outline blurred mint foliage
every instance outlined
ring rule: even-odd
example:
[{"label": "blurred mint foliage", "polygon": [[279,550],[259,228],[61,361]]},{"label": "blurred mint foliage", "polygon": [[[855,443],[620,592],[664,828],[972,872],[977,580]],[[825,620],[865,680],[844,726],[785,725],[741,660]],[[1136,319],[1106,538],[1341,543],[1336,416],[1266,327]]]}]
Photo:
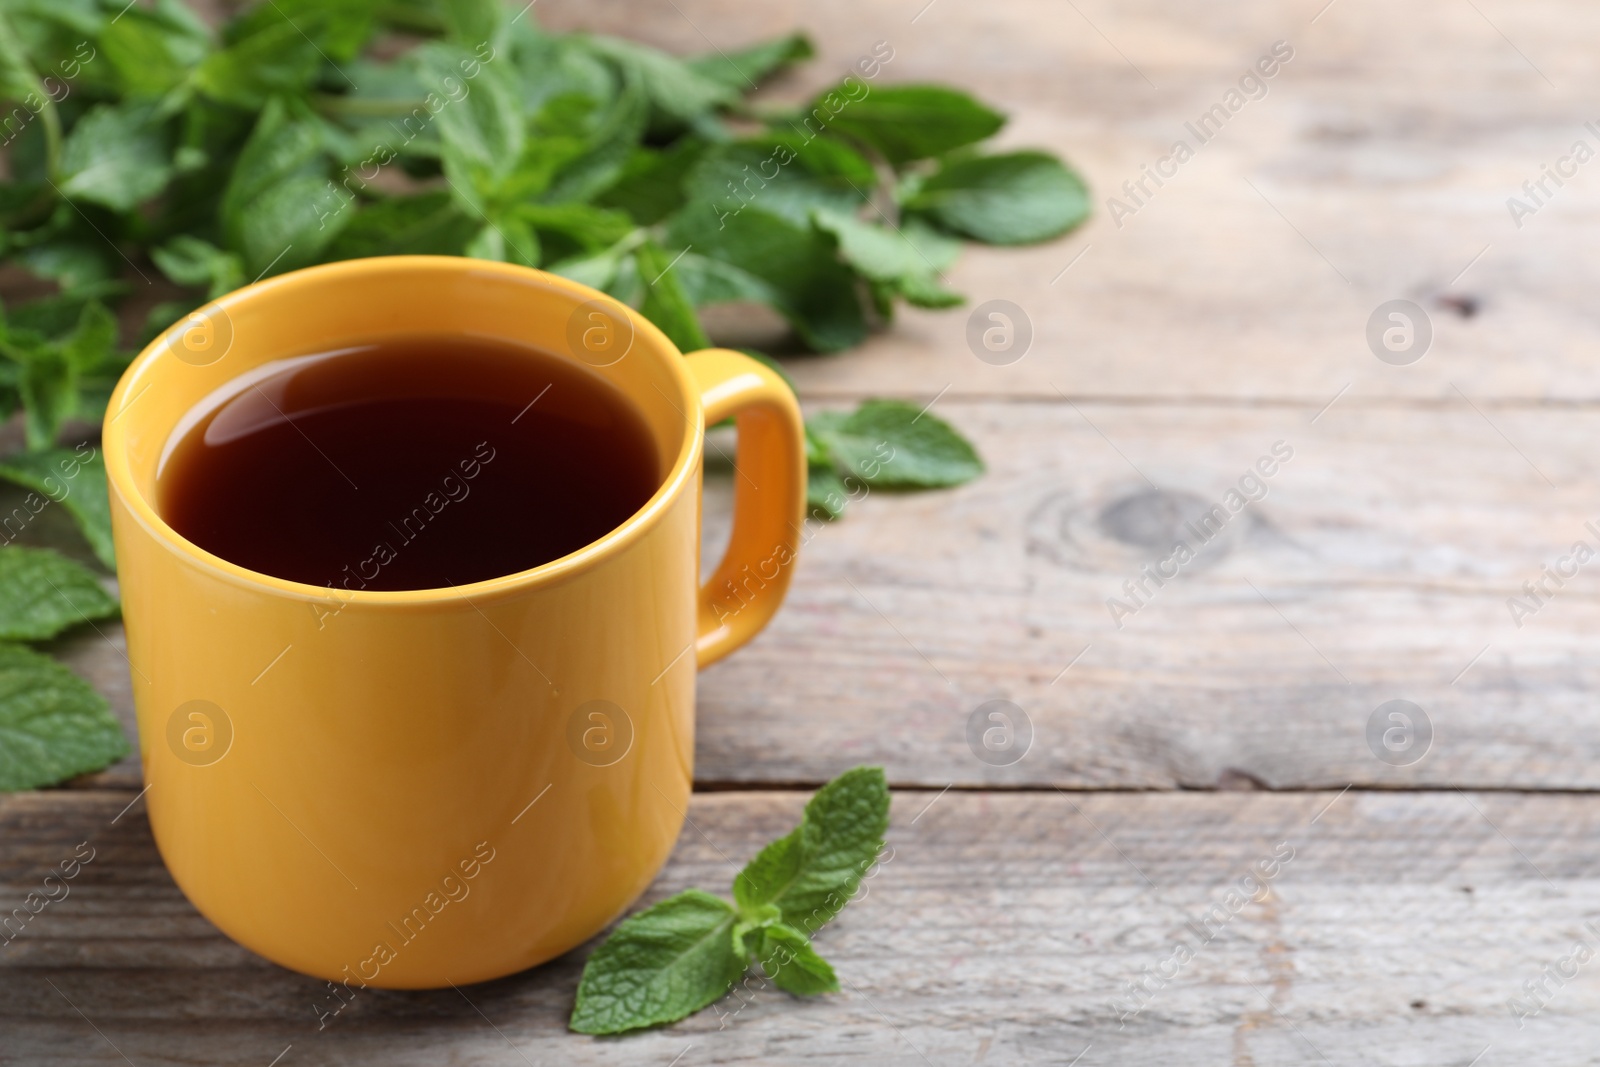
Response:
[{"label": "blurred mint foliage", "polygon": [[[894,49],[881,43],[839,85],[800,105],[751,104],[745,97],[777,70],[813,56],[802,34],[684,59],[614,36],[542,32],[530,11],[492,0],[279,0],[247,5],[214,27],[178,0],[0,0],[0,131],[9,155],[9,179],[0,183],[0,257],[60,287],[56,294],[9,310],[0,331],[0,416],[25,408],[29,449],[50,447],[66,419],[96,420],[129,353],[119,350],[113,314],[157,273],[186,293],[149,310],[141,342],[205,301],[261,277],[336,259],[403,253],[459,254],[542,267],[604,290],[637,307],[685,350],[709,344],[697,312],[711,303],[756,302],[776,310],[807,349],[831,353],[859,344],[903,302],[938,309],[963,302],[941,282],[965,240],[1012,245],[1047,240],[1077,225],[1089,210],[1083,182],[1057,159],[1040,151],[984,155],[978,145],[1003,127],[1002,115],[954,87],[879,84]],[[920,486],[913,472],[895,484]]]},{"label": "blurred mint foliage", "polygon": [[[96,423],[132,354],[121,341],[143,343],[205,302],[260,278],[331,260],[398,254],[462,255],[540,267],[602,290],[637,308],[686,352],[710,344],[699,313],[709,305],[751,301],[777,312],[803,348],[829,354],[860,344],[902,304],[947,309],[964,301],[942,281],[966,240],[1006,246],[1053,239],[1087,217],[1087,189],[1056,157],[1035,150],[987,154],[980,145],[1003,127],[1004,116],[954,87],[887,84],[894,48],[880,41],[837,85],[798,105],[747,99],[767,77],[814,54],[803,34],[683,59],[613,36],[540,30],[531,8],[494,0],[271,0],[244,4],[215,26],[179,0],[0,0],[0,261],[38,297],[0,311],[0,419],[24,411],[26,450],[0,459],[0,478],[36,492],[49,475],[66,422]],[[946,422],[897,401],[869,401],[854,413],[823,413],[810,424],[812,515],[830,519],[871,488],[902,490],[961,484],[983,470],[975,450]],[[62,500],[103,563],[113,565],[102,484]],[[25,653],[10,651],[20,677],[35,669]],[[38,780],[40,773],[0,774],[0,782]]]}]

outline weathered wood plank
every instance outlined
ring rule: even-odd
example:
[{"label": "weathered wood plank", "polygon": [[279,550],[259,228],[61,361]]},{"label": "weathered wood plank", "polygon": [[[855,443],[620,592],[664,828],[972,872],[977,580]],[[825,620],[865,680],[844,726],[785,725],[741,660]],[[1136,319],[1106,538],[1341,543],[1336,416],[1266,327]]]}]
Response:
[{"label": "weathered wood plank", "polygon": [[[1315,408],[940,401],[935,410],[973,436],[991,466],[984,478],[954,491],[866,498],[848,506],[842,522],[813,529],[786,606],[765,635],[702,677],[697,765],[700,782],[822,782],[841,756],[884,763],[898,783],[1207,788],[1244,778],[1278,789],[1345,785],[1594,788],[1600,785],[1600,728],[1590,711],[1600,672],[1588,635],[1600,628],[1600,591],[1584,568],[1518,628],[1507,605],[1578,539],[1597,549],[1599,478],[1588,458],[1600,410],[1390,407],[1342,399],[1314,422]],[[1268,495],[1232,518],[1200,556],[1153,594],[1137,613],[1113,621],[1107,598],[1135,605],[1124,589],[1147,562],[1166,558],[1186,519],[1217,503],[1281,440],[1294,454],[1262,482]],[[1431,753],[1413,766],[1390,766],[1374,756],[1364,733],[1375,708],[1399,697],[1423,706],[1436,734]],[[1023,707],[1036,731],[1031,751],[1013,766],[981,763],[967,743],[967,720],[981,703],[1002,697]],[[132,730],[130,695],[117,627],[105,624],[59,643],[68,660],[110,694]],[[724,537],[730,476],[712,471],[706,528],[708,559]],[[93,783],[136,784],[132,758]]]},{"label": "weathered wood plank", "polygon": [[[1341,402],[1315,420],[1315,410],[942,403],[935,409],[974,436],[991,466],[985,478],[953,492],[863,500],[807,544],[789,603],[765,636],[703,678],[699,773],[712,778],[813,780],[835,752],[886,763],[898,782],[1206,788],[1242,775],[1277,788],[1368,783],[1593,788],[1600,745],[1590,712],[1597,664],[1586,638],[1600,622],[1589,572],[1581,570],[1518,627],[1507,601],[1581,539],[1598,550],[1588,449],[1597,415],[1579,410],[1472,412],[1360,406]],[[1219,503],[1278,441],[1294,455],[1260,483],[1267,491],[1161,588],[1140,576],[1145,563],[1169,558],[1174,540],[1202,543],[1178,521]],[[966,742],[969,715],[996,697],[1017,702],[1031,718],[1036,738],[1025,759],[1004,768],[979,762]],[[1404,768],[1379,761],[1365,739],[1370,715],[1396,697],[1422,705],[1436,736],[1428,757]],[[1123,584],[1138,579],[1150,593],[1138,613],[1113,619],[1108,598],[1136,607]]]},{"label": "weathered wood plank", "polygon": [[[754,5],[698,0],[642,11],[632,4],[545,0],[535,10],[552,27],[597,29],[644,38],[681,53],[728,48],[804,26],[819,44],[819,59],[767,87],[772,98],[801,100],[845,73],[880,40],[896,51],[878,82],[943,81],[965,86],[1012,114],[1002,145],[1044,146],[1070,159],[1088,178],[1096,207],[1091,222],[1063,241],[1025,250],[969,250],[948,280],[975,303],[1001,297],[1024,307],[1034,326],[1033,350],[1015,366],[993,367],[974,359],[966,343],[967,310],[905,313],[894,330],[842,358],[795,361],[794,374],[809,395],[980,395],[1082,396],[1291,398],[1321,404],[1349,382],[1352,395],[1456,398],[1451,382],[1474,396],[1600,398],[1600,321],[1586,311],[1600,274],[1590,250],[1600,218],[1593,182],[1581,171],[1518,228],[1506,203],[1581,139],[1600,149],[1600,137],[1584,129],[1600,77],[1584,49],[1600,32],[1600,11],[1554,0],[1483,8],[1437,2],[1388,8],[1346,1],[1319,15],[1323,1],[1255,3],[1205,11],[1170,2],[926,4],[926,0],[828,0]],[[1374,359],[1363,337],[1368,317],[1380,303],[1398,296],[1426,304],[1436,334],[1431,354],[1413,367],[1392,367]],[[1295,57],[1206,144],[1185,130],[1279,39],[1291,43]],[[1199,150],[1130,217],[1111,218],[1107,197],[1138,205],[1121,189],[1183,138]]]},{"label": "weathered wood plank", "polygon": [[[110,825],[132,793],[30,794],[0,799],[0,893],[17,902],[81,840],[98,850],[62,900],[45,908],[0,955],[0,1010],[8,1062],[89,1064],[130,1062],[263,1065],[292,1044],[284,1063],[640,1063],[697,1062],[1050,1062],[1094,1064],[1467,1063],[1492,1044],[1495,1062],[1592,1063],[1600,991],[1586,974],[1552,982],[1521,1030],[1507,1004],[1582,943],[1595,947],[1592,900],[1600,880],[1600,798],[1571,795],[1352,792],[1303,794],[897,794],[889,856],[858,901],[817,940],[847,982],[844,994],[807,1002],[762,989],[673,1028],[614,1041],[577,1037],[562,1029],[585,949],[543,968],[459,992],[363,993],[319,1033],[314,1005],[321,985],[251,957],[194,914],[165,876],[138,806]],[[801,794],[697,794],[678,850],[647,900],[693,885],[724,889],[732,870],[798,815]],[[1172,958],[1181,942],[1194,953],[1137,999],[1128,986]],[[1260,901],[1230,903],[1228,891],[1254,872]]]}]

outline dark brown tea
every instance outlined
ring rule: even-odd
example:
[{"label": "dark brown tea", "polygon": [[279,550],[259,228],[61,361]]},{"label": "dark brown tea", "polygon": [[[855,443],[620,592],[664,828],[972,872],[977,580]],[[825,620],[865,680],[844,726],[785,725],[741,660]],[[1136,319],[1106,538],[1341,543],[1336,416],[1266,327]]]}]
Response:
[{"label": "dark brown tea", "polygon": [[618,389],[587,368],[523,347],[484,339],[421,336],[373,343],[281,361],[231,385],[225,395],[196,407],[169,448],[158,477],[163,516],[183,537],[226,560],[261,573],[310,584],[376,590],[442,588],[515,573],[564,556],[615,529],[646,504],[663,477],[654,443],[641,417]]}]

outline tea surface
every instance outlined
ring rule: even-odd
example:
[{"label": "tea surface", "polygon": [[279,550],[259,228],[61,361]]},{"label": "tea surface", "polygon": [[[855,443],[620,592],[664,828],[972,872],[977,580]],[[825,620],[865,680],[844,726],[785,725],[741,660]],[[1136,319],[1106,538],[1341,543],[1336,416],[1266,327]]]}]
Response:
[{"label": "tea surface", "polygon": [[655,445],[641,417],[619,390],[588,369],[537,351],[487,339],[452,336],[388,340],[281,361],[199,405],[175,434],[158,476],[160,513],[183,537],[226,560],[262,573],[311,584],[375,590],[426,589],[463,584],[526,570],[573,552],[618,527],[650,499],[662,477]]}]

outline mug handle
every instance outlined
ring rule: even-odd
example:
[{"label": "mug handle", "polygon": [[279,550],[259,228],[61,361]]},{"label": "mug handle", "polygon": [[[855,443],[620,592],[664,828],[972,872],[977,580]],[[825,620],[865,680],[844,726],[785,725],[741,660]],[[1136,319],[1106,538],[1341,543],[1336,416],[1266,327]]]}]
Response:
[{"label": "mug handle", "polygon": [[729,545],[717,569],[700,590],[696,649],[698,665],[704,668],[751,639],[772,617],[785,595],[795,561],[805,515],[807,469],[803,420],[792,390],[777,373],[753,358],[728,349],[705,349],[684,357],[699,388],[707,428],[735,415],[738,434],[733,525]]}]

